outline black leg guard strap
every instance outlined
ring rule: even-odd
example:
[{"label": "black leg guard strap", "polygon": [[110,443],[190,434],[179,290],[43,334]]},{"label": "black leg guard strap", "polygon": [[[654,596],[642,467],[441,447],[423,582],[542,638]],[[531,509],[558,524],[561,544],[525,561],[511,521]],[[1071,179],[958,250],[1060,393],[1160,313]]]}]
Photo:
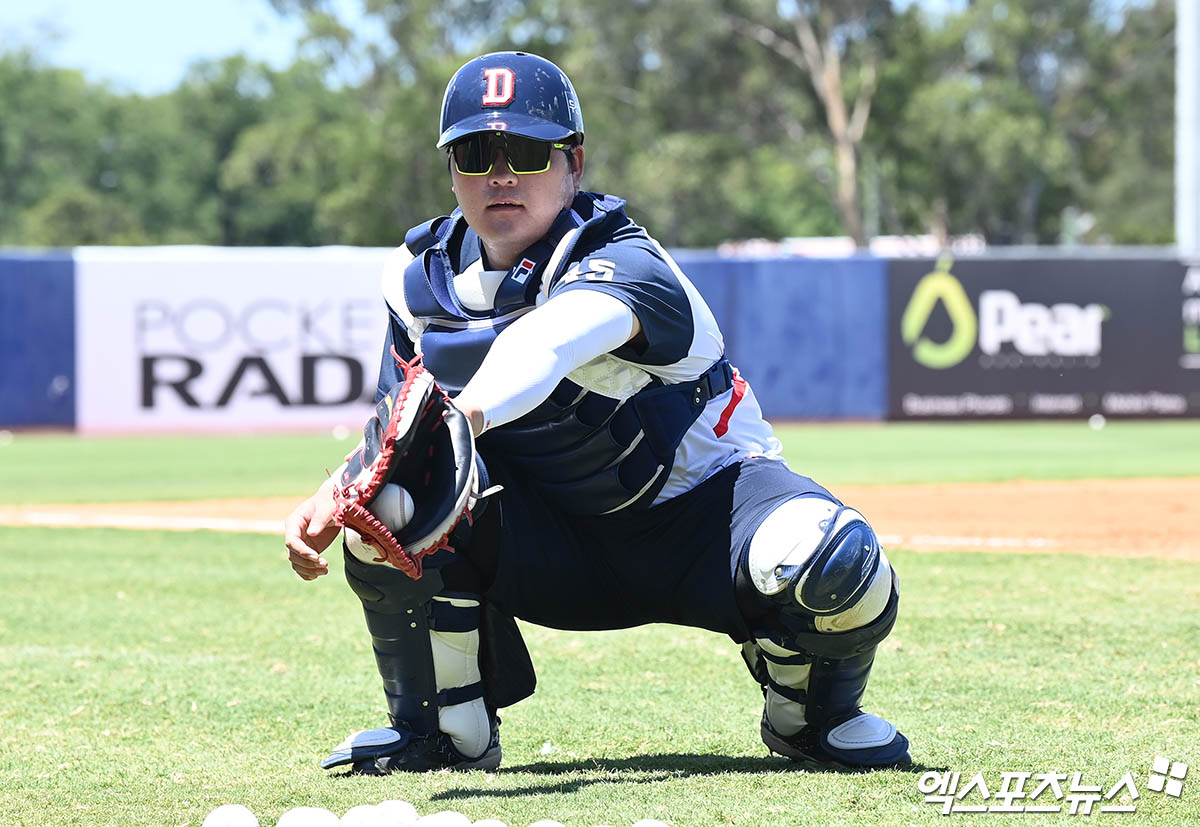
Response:
[{"label": "black leg guard strap", "polygon": [[418,735],[428,735],[438,730],[437,688],[429,636],[429,602],[443,585],[437,570],[428,570],[420,580],[414,581],[400,571],[381,565],[364,564],[348,552],[344,555],[346,580],[362,603],[393,726],[405,728]]},{"label": "black leg guard strap", "polygon": [[857,712],[861,704],[875,656],[875,647],[867,651],[841,660],[818,658],[812,663],[805,700],[807,721],[818,724],[849,716]]}]

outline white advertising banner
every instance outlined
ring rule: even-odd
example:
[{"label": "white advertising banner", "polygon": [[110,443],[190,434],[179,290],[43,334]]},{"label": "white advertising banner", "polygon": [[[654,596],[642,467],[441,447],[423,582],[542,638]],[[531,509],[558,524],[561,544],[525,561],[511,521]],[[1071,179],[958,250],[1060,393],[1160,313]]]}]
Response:
[{"label": "white advertising banner", "polygon": [[389,249],[285,248],[145,247],[76,249],[76,303],[77,427],[82,432],[317,428],[343,425],[358,430],[372,409],[388,315],[380,291],[380,277]]}]

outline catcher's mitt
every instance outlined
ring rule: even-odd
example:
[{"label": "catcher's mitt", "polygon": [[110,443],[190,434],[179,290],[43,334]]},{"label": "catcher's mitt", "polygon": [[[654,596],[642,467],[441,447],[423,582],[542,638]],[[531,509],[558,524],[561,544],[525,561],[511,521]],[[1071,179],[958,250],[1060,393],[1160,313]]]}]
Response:
[{"label": "catcher's mitt", "polygon": [[[474,440],[467,417],[458,410],[423,365],[408,364],[404,380],[388,390],[364,428],[364,440],[347,461],[334,489],[336,524],[357,532],[382,555],[374,562],[390,564],[415,580],[422,576],[422,559],[440,549],[450,549],[448,538],[465,514],[470,521],[469,509],[477,493],[478,475]],[[414,505],[412,518],[404,527],[389,526],[380,521],[367,507],[388,483],[399,484],[411,494]]]}]

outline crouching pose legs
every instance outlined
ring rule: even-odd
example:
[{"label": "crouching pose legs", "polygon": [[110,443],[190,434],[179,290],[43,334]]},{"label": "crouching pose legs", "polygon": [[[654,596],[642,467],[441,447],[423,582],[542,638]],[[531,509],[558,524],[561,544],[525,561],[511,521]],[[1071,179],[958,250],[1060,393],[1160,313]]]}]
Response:
[{"label": "crouching pose legs", "polygon": [[[487,610],[480,594],[446,590],[439,570],[429,570],[417,581],[392,568],[360,560],[348,550],[345,555],[345,574],[353,591],[361,600],[388,706],[390,726],[358,732],[345,739],[322,764],[325,769],[351,764],[353,771],[368,774],[448,768],[493,770],[502,762],[495,710],[525,697],[533,691],[533,668],[514,620]],[[484,672],[495,672],[487,663],[497,663],[496,654],[505,660],[505,676],[492,675],[485,688]]]},{"label": "crouching pose legs", "polygon": [[762,739],[772,751],[795,760],[849,768],[885,767],[909,764],[908,741],[893,724],[860,708],[878,644],[889,634],[896,616],[899,595],[897,578],[872,529],[860,513],[817,495],[789,500],[772,512],[755,532],[739,572],[739,595],[754,638],[743,645],[743,656],[751,673],[764,689],[765,705],[761,728]]}]

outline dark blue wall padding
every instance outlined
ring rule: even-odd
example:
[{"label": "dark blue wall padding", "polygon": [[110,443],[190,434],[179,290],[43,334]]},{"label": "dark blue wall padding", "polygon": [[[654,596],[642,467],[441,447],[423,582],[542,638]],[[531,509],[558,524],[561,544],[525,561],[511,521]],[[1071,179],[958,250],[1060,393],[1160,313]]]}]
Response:
[{"label": "dark blue wall padding", "polygon": [[74,265],[71,255],[61,253],[27,254],[0,252],[0,426],[74,426],[75,340]]},{"label": "dark blue wall padding", "polygon": [[818,418],[883,419],[887,411],[886,261],[872,258],[820,259],[734,259],[677,250],[673,255],[713,310],[725,336],[728,355],[750,383],[768,418]]}]

